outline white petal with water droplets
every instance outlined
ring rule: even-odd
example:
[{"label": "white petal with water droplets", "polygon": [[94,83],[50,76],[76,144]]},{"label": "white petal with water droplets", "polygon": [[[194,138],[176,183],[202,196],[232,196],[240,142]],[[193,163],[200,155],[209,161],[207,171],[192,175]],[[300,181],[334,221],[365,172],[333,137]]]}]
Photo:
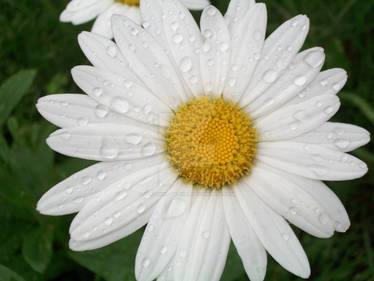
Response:
[{"label": "white petal with water droplets", "polygon": [[238,101],[247,88],[253,72],[257,64],[259,56],[263,45],[266,28],[267,17],[266,6],[263,4],[256,4],[243,16],[242,20],[234,23],[231,30],[231,43],[232,47],[230,67],[227,78],[225,83],[224,96],[236,102]]},{"label": "white petal with water droplets", "polygon": [[281,142],[265,142],[259,143],[257,159],[262,161],[269,165],[291,173],[313,179],[326,180],[348,180],[362,177],[368,170],[366,164],[357,158],[348,154],[336,150],[332,150],[319,145],[298,143],[290,141],[285,141]]},{"label": "white petal with water droplets", "polygon": [[103,162],[95,164],[74,174],[56,185],[46,192],[38,202],[37,208],[39,212],[49,215],[61,215],[73,213],[79,211],[92,197],[92,196],[105,189],[113,183],[147,167],[155,166],[165,162],[164,156],[159,155],[137,160],[113,162]]},{"label": "white petal with water droplets", "polygon": [[231,0],[228,7],[227,11],[225,15],[225,19],[228,27],[230,31],[230,33],[233,32],[233,29],[237,28],[237,25],[242,23],[243,20],[245,15],[252,6],[256,4],[254,0]]},{"label": "white petal with water droplets", "polygon": [[163,44],[166,44],[175,63],[188,89],[194,97],[201,95],[203,91],[200,70],[200,65],[199,54],[202,43],[202,39],[199,28],[194,19],[187,9],[178,1],[170,1],[163,5],[163,12],[166,16],[161,19],[163,23],[161,27],[165,36],[166,40]]},{"label": "white petal with water droplets", "polygon": [[105,235],[89,240],[78,241],[71,238],[69,242],[69,248],[74,251],[84,251],[97,249],[106,246],[119,240],[131,234],[146,225],[152,213],[152,209],[148,209],[134,220],[112,232],[106,233]]},{"label": "white petal with water droplets", "polygon": [[370,141],[370,133],[365,129],[355,125],[340,123],[330,122],[326,122],[319,127],[309,132],[292,139],[292,141],[304,143],[318,144],[326,147],[331,149],[335,149],[344,152],[354,151],[353,150],[366,144]]},{"label": "white petal with water droplets", "polygon": [[209,6],[203,10],[201,18],[201,30],[204,40],[204,42],[200,52],[201,68],[201,72],[205,94],[210,95],[221,96],[228,71],[231,53],[230,44],[230,36],[224,19],[220,12],[214,6]]},{"label": "white petal with water droplets", "polygon": [[[324,62],[325,56],[322,48],[313,48],[304,51],[298,54],[293,61],[293,67],[289,68],[281,74],[275,72],[271,74],[272,69],[265,73],[263,78],[264,82],[269,84],[270,86],[263,92],[252,102],[246,107],[246,110],[251,113],[252,118],[257,118],[274,111],[279,108],[302,91],[318,74]],[[277,80],[278,74],[280,76]]]},{"label": "white petal with water droplets", "polygon": [[330,69],[319,73],[319,75],[301,92],[286,104],[297,104],[318,96],[325,95],[334,95],[338,93],[342,89],[345,84],[347,80],[347,74],[345,70],[341,69]]},{"label": "white petal with water droplets", "polygon": [[113,38],[113,35],[111,25],[111,17],[116,14],[119,15],[124,15],[128,17],[140,25],[141,20],[140,11],[137,7],[120,4],[115,2],[105,11],[99,15],[95,21],[91,31],[98,34],[102,35],[108,38]]},{"label": "white petal with water droplets", "polygon": [[321,238],[327,238],[333,235],[335,226],[334,222],[328,215],[320,204],[311,196],[296,184],[291,181],[287,176],[283,177],[272,171],[271,167],[258,162],[254,168],[253,168],[251,177],[247,177],[245,180],[247,185],[251,187],[262,200],[276,212],[295,225],[308,233]]},{"label": "white petal with water droplets", "polygon": [[72,69],[72,73],[74,80],[78,86],[94,99],[117,113],[141,122],[157,125],[168,125],[171,111],[169,107],[152,94],[148,89],[132,81],[122,77],[91,66],[78,66]]},{"label": "white petal with water droplets", "polygon": [[141,281],[151,281],[155,279],[166,269],[176,250],[181,232],[183,226],[190,210],[191,193],[193,189],[191,184],[184,184],[181,180],[177,180],[167,194],[164,195],[156,206],[145,231],[136,256],[136,280]]},{"label": "white petal with water droplets", "polygon": [[291,228],[285,220],[266,205],[256,194],[251,188],[243,183],[240,183],[233,189],[247,218],[250,222],[257,236],[271,256],[282,266],[286,269],[299,277],[306,278],[310,276],[310,266],[306,255],[296,236]]},{"label": "white petal with water droplets", "polygon": [[129,80],[134,81],[138,83],[142,83],[140,79],[129,69],[129,63],[125,59],[118,48],[114,42],[100,35],[88,32],[81,32],[78,37],[78,41],[81,48],[85,55],[92,64],[97,67],[103,70],[119,74]]},{"label": "white petal with water droplets", "polygon": [[266,165],[266,169],[273,173],[278,175],[283,178],[287,178],[287,180],[297,185],[298,189],[302,189],[302,193],[307,193],[314,198],[314,200],[320,204],[322,208],[314,210],[317,215],[318,213],[320,221],[326,223],[326,218],[330,217],[329,218],[333,220],[334,227],[336,231],[341,232],[345,232],[349,228],[350,224],[349,218],[347,213],[343,205],[339,199],[322,181],[318,180],[309,179],[304,177],[295,175],[288,172],[283,171],[279,169],[275,169],[268,165]]},{"label": "white petal with water droplets", "polygon": [[137,159],[157,154],[164,151],[163,141],[160,137],[160,132],[154,127],[140,123],[135,126],[130,124],[89,124],[82,127],[68,128],[58,130],[51,134],[47,140],[47,144],[54,150],[58,152],[69,156],[92,160],[103,161],[113,161]]},{"label": "white petal with water droplets", "polygon": [[114,112],[110,111],[107,107],[97,103],[93,99],[86,95],[76,94],[58,94],[54,95],[45,96],[39,99],[36,106],[41,115],[50,122],[62,128],[70,127],[85,126],[92,123],[104,123],[121,124],[131,122],[135,124],[135,121],[132,120]]},{"label": "white petal with water droplets", "polygon": [[231,188],[223,188],[223,204],[226,221],[231,236],[238,253],[241,259],[248,276],[251,281],[263,281],[266,273],[267,257],[265,249],[250,224],[233,192]]},{"label": "white petal with water droplets", "polygon": [[86,1],[82,0],[72,0],[67,6],[65,10],[61,13],[60,17],[60,21],[65,22],[71,22],[76,25],[79,24],[90,21],[94,18],[99,14],[106,10],[113,2],[112,0],[90,0]]},{"label": "white petal with water droplets", "polygon": [[269,141],[290,139],[308,132],[318,127],[331,118],[338,110],[340,106],[339,98],[334,95],[321,95],[307,100],[302,103],[284,106],[268,115],[258,118],[255,122],[259,135],[260,141]]},{"label": "white petal with water droplets", "polygon": [[230,237],[225,222],[222,203],[221,192],[215,191],[198,190],[196,194],[193,195],[192,208],[181,231],[180,241],[173,262],[174,280],[189,281],[189,280],[204,281],[208,280],[213,281],[219,281],[224,268],[230,241]]},{"label": "white petal with water droplets", "polygon": [[112,24],[115,40],[127,60],[130,64],[131,69],[136,73],[153,93],[172,108],[178,107],[180,103],[187,100],[190,96],[185,90],[177,73],[172,63],[169,59],[164,49],[156,42],[154,38],[141,27],[125,17],[116,15],[112,17]]},{"label": "white petal with water droplets", "polygon": [[[140,218],[145,213],[153,209],[155,205],[160,199],[169,189],[176,179],[177,175],[168,167],[168,163],[164,163],[159,165],[146,168],[138,171],[113,184],[102,192],[97,194],[91,199],[77,215],[71,225],[70,230],[71,238],[76,241],[86,241],[99,238],[113,232],[119,231],[124,227],[131,224]],[[130,229],[127,235],[131,233],[137,229]]]},{"label": "white petal with water droplets", "polygon": [[301,47],[305,39],[309,29],[309,19],[305,16],[300,15],[293,18],[284,23],[269,36],[265,41],[262,53],[257,58],[259,61],[250,83],[246,92],[242,97],[243,104],[249,104],[254,99],[260,95],[258,94],[262,92],[270,85],[263,78],[265,74],[273,80],[274,74],[279,74],[287,68]]}]

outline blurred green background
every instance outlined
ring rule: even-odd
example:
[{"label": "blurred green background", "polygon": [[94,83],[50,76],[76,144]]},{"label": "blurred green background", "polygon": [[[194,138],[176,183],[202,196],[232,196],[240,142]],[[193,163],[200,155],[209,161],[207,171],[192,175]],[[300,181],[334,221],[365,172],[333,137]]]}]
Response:
[{"label": "blurred green background", "polygon": [[[34,106],[38,98],[46,94],[80,92],[70,78],[70,69],[75,65],[88,63],[79,48],[76,40],[78,31],[90,29],[91,23],[75,27],[70,24],[59,23],[58,16],[69,0],[0,0],[0,136],[0,281],[21,280],[28,281],[61,280],[96,280],[121,281],[134,280],[134,259],[143,229],[131,236],[103,249],[81,253],[74,253],[68,249],[68,226],[73,216],[57,217],[42,216],[35,211],[36,202],[44,192],[61,180],[84,167],[88,166],[90,162],[57,155],[46,146],[45,139],[55,128],[40,117]],[[325,68],[344,67],[349,75],[348,83],[341,93],[342,107],[333,120],[357,124],[373,132],[374,116],[374,19],[374,0],[267,0],[269,19],[268,32],[272,31],[283,21],[298,14],[307,14],[311,20],[311,31],[304,48],[315,46],[324,46],[327,56]],[[358,280],[363,281],[374,280],[374,146],[370,144],[353,153],[368,163],[370,169],[368,174],[359,180],[329,184],[345,204],[353,225],[346,234],[337,234],[331,239],[318,239],[296,230],[309,257],[312,269],[311,280],[322,281]],[[248,280],[235,249],[231,247],[222,281]],[[266,280],[299,280],[270,259]],[[224,12],[229,0],[215,0],[214,4]]]}]

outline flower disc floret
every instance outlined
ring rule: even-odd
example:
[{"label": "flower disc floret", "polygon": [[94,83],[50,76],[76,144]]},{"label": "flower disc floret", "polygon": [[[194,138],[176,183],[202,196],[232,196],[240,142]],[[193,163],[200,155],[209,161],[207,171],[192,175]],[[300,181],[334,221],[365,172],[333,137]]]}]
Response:
[{"label": "flower disc floret", "polygon": [[180,106],[175,113],[175,115],[166,131],[166,140],[168,155],[171,162],[178,171],[179,175],[189,182],[205,187],[212,188],[221,188],[223,185],[236,183],[240,177],[249,173],[256,153],[256,132],[249,114],[244,112],[239,106],[234,104],[230,101],[226,101],[222,98],[217,98],[204,96],[197,99],[192,99],[187,103]]}]

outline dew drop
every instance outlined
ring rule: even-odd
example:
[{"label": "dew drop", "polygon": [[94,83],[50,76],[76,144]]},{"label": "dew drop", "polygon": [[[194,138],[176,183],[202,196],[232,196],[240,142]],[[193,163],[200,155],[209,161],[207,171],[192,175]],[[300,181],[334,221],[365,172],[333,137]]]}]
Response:
[{"label": "dew drop", "polygon": [[179,44],[183,41],[184,38],[183,38],[182,34],[178,33],[174,35],[173,38],[174,43]]},{"label": "dew drop", "polygon": [[303,86],[306,82],[307,81],[306,77],[302,76],[297,77],[294,81],[294,84],[298,86]]},{"label": "dew drop", "polygon": [[187,57],[185,57],[181,60],[180,65],[180,70],[185,73],[191,70],[192,66],[192,62],[191,58]]},{"label": "dew drop", "polygon": [[117,48],[114,46],[109,46],[107,49],[107,53],[110,57],[114,58],[117,54]]},{"label": "dew drop", "polygon": [[168,248],[165,246],[163,246],[160,251],[161,254],[165,254],[167,252]]},{"label": "dew drop", "polygon": [[145,156],[149,156],[154,154],[156,152],[156,148],[155,144],[149,143],[147,144],[143,147],[143,153]]},{"label": "dew drop", "polygon": [[143,260],[142,265],[144,268],[148,268],[150,264],[150,260],[146,258],[146,259]]},{"label": "dew drop", "polygon": [[107,116],[108,112],[107,108],[102,105],[100,105],[100,104],[96,106],[95,111],[96,116],[100,118],[103,118]]},{"label": "dew drop", "polygon": [[282,233],[282,238],[286,241],[288,241],[290,239],[290,235],[285,233],[283,235]]},{"label": "dew drop", "polygon": [[347,148],[350,144],[351,143],[347,140],[343,139],[336,139],[334,142],[334,143],[339,149],[343,149]]},{"label": "dew drop", "polygon": [[71,188],[66,189],[66,193],[69,194],[71,194],[73,191],[73,187],[69,187]]},{"label": "dew drop", "polygon": [[312,67],[315,68],[319,67],[323,62],[323,57],[321,52],[317,51],[316,52],[312,52],[307,55],[305,59],[305,62]]},{"label": "dew drop", "polygon": [[139,214],[140,214],[144,213],[145,209],[145,206],[141,204],[141,205],[138,206],[137,211]]},{"label": "dew drop", "polygon": [[125,100],[122,98],[117,97],[112,100],[112,108],[121,113],[125,113],[128,112],[129,108],[129,103]]},{"label": "dew drop", "polygon": [[127,143],[136,145],[140,143],[142,139],[143,138],[139,135],[135,134],[130,134],[126,136],[125,139]]},{"label": "dew drop", "polygon": [[327,106],[324,110],[325,113],[329,115],[334,111],[334,108],[331,106]]},{"label": "dew drop", "polygon": [[104,180],[107,176],[107,174],[105,172],[101,171],[100,170],[97,174],[97,179],[101,180],[100,181]]},{"label": "dew drop", "polygon": [[269,70],[265,72],[263,76],[263,80],[268,83],[272,83],[273,82],[277,79],[278,75],[279,74],[275,71],[273,70]]},{"label": "dew drop", "polygon": [[320,214],[319,219],[320,222],[324,225],[326,225],[329,221],[329,219],[327,215],[325,214]]},{"label": "dew drop", "polygon": [[113,218],[110,218],[106,219],[104,223],[106,224],[104,225],[110,226],[113,222]]},{"label": "dew drop", "polygon": [[289,210],[290,214],[295,215],[297,214],[297,209],[295,207],[291,207]]},{"label": "dew drop", "polygon": [[109,159],[115,159],[118,155],[118,149],[105,142],[104,142],[101,147],[101,153],[104,158]]},{"label": "dew drop", "polygon": [[103,93],[103,89],[98,87],[95,87],[92,91],[93,95],[96,97],[101,97]]},{"label": "dew drop", "polygon": [[86,126],[88,124],[88,120],[84,118],[80,118],[77,120],[78,126]]},{"label": "dew drop", "polygon": [[168,218],[177,217],[181,215],[185,212],[186,208],[186,202],[180,199],[173,199],[171,202],[166,215]]}]

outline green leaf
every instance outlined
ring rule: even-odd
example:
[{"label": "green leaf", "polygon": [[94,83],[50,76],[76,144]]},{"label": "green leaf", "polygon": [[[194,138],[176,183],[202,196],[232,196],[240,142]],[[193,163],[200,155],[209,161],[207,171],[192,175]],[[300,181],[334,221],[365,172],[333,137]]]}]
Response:
[{"label": "green leaf", "polygon": [[23,242],[22,249],[22,253],[24,258],[31,267],[36,271],[42,273],[45,271],[52,257],[53,232],[51,228],[45,227],[39,227],[30,232],[25,235]]},{"label": "green leaf", "polygon": [[85,267],[94,272],[108,281],[114,281],[135,280],[135,274],[134,270],[135,266],[135,258],[137,250],[143,231],[140,230],[135,233],[115,243],[100,249],[78,253],[76,252],[70,252],[69,256],[74,260]]},{"label": "green leaf", "polygon": [[374,109],[371,104],[359,96],[354,94],[345,92],[345,93],[340,94],[340,96],[341,98],[350,102],[357,106],[361,112],[362,113],[370,120],[373,125],[374,123]]},{"label": "green leaf", "polygon": [[36,70],[23,70],[12,76],[0,86],[0,128],[7,119],[9,115],[21,99],[25,93],[29,90],[34,80],[36,74]]},{"label": "green leaf", "polygon": [[6,266],[0,264],[0,281],[11,281],[15,280],[16,281],[25,281],[22,277],[18,275],[18,274],[7,267],[4,267]]}]

